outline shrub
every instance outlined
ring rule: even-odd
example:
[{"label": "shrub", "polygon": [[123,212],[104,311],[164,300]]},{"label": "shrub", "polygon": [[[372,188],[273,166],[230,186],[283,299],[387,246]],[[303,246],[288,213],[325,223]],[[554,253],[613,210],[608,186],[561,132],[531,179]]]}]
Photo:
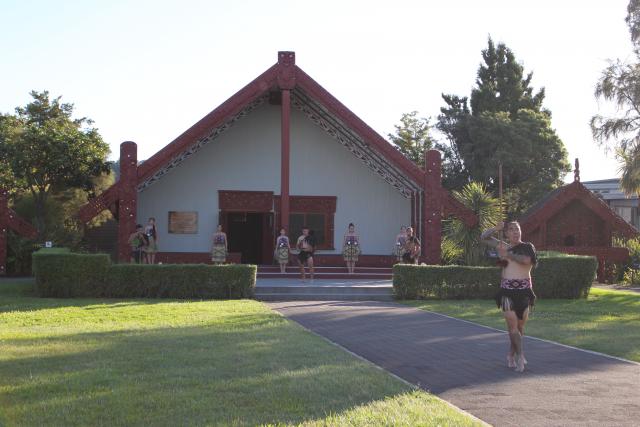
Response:
[{"label": "shrub", "polygon": [[86,297],[99,295],[102,290],[103,280],[111,264],[108,254],[83,254],[71,253],[62,249],[41,249],[33,254],[33,271],[36,281],[36,290],[40,296],[51,297]]},{"label": "shrub", "polygon": [[201,264],[175,264],[153,265],[125,264],[112,265],[108,254],[78,254],[58,249],[38,251],[33,257],[34,271],[38,293],[42,296],[55,297],[173,298],[206,298],[217,299],[253,297],[256,279],[256,265],[230,265],[216,266]]},{"label": "shrub", "polygon": [[534,284],[534,291],[539,298],[586,298],[588,295],[596,274],[598,263],[596,258],[591,256],[583,256],[563,254],[563,256],[546,257],[539,259],[538,265],[532,272],[532,276]]},{"label": "shrub", "polygon": [[112,266],[109,270],[105,281],[104,292],[101,296],[122,298],[126,297],[157,298],[204,298],[209,299],[248,298],[253,297],[255,285],[256,266],[242,265],[230,265],[214,266],[202,264],[174,264],[154,265],[121,264]]},{"label": "shrub", "polygon": [[[443,266],[425,265],[421,266],[398,264],[393,268],[393,286],[396,299],[421,299],[425,298],[446,299],[456,299],[493,298],[500,284],[501,272],[499,267]],[[595,257],[562,254],[561,256],[548,255],[540,258],[537,266],[532,272],[535,294],[541,298],[584,298],[588,296],[598,265]]]}]

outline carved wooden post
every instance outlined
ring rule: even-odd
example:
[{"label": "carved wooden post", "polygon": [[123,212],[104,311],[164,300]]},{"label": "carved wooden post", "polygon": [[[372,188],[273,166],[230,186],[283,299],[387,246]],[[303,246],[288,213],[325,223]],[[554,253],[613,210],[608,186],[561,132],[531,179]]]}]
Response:
[{"label": "carved wooden post", "polygon": [[0,276],[6,275],[7,246],[8,242],[7,237],[9,225],[8,193],[6,189],[0,187]]},{"label": "carved wooden post", "polygon": [[291,91],[295,86],[295,52],[278,52],[278,84],[281,91],[281,178],[279,227],[288,228],[290,200],[289,188],[290,178],[290,113]]},{"label": "carved wooden post", "polygon": [[128,243],[128,238],[135,230],[137,215],[137,146],[134,142],[126,141],[121,144],[120,149],[120,172],[118,196],[118,260],[121,262],[128,262],[131,257],[131,249]]},{"label": "carved wooden post", "polygon": [[427,264],[439,265],[441,261],[441,236],[442,196],[443,192],[441,186],[441,159],[439,151],[435,150],[428,150],[425,155],[425,167],[423,217],[423,231],[422,252],[423,258]]}]

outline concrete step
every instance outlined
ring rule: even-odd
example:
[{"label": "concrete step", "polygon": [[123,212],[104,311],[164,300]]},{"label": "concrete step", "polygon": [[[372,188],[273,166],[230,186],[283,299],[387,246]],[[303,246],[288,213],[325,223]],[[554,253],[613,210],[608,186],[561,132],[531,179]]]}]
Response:
[{"label": "concrete step", "polygon": [[[343,273],[334,273],[320,272],[316,271],[314,274],[314,279],[367,279],[392,280],[392,273],[359,273],[349,274],[345,272]],[[267,272],[257,272],[257,278],[271,278],[294,279],[300,280],[300,271],[293,273]],[[307,277],[309,277],[309,273],[307,271]]]},{"label": "concrete step", "polygon": [[319,293],[315,294],[309,293],[302,293],[298,294],[290,293],[280,293],[260,294],[256,292],[255,298],[260,301],[393,301],[393,296],[391,295],[381,293],[375,294],[329,294]]},{"label": "concrete step", "polygon": [[[360,267],[355,267],[355,273],[385,274],[392,274],[392,268]],[[347,268],[342,266],[335,266],[333,267],[315,267],[314,270],[317,274],[322,273],[339,273],[348,274]],[[258,267],[258,273],[280,273],[279,266],[268,266],[262,265]],[[299,267],[295,266],[288,266],[285,273],[295,273],[299,274]]]},{"label": "concrete step", "polygon": [[266,301],[308,300],[325,300],[378,301],[389,301],[393,300],[393,294],[391,286],[348,286],[322,285],[316,286],[309,284],[308,285],[280,286],[258,286],[256,289],[256,299]]}]

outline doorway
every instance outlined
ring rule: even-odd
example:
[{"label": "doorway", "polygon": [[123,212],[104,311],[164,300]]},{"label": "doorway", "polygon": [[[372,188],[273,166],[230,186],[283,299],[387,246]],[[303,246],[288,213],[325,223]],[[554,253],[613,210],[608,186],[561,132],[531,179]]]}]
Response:
[{"label": "doorway", "polygon": [[228,238],[229,252],[236,252],[241,254],[241,263],[246,264],[270,264],[273,257],[271,251],[272,247],[273,233],[273,218],[272,213],[266,212],[226,212],[226,231]]}]

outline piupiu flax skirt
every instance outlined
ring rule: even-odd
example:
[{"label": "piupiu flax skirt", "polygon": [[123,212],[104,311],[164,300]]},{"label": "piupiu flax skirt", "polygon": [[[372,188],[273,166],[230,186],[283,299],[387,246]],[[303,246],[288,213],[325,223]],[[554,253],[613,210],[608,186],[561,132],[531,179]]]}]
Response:
[{"label": "piupiu flax skirt", "polygon": [[345,245],[343,248],[343,255],[344,261],[349,262],[357,262],[360,252],[360,247],[357,245]]},{"label": "piupiu flax skirt", "polygon": [[226,248],[224,244],[215,244],[214,246],[213,244],[212,255],[212,261],[216,263],[223,263],[226,261],[227,251],[226,253]]}]

